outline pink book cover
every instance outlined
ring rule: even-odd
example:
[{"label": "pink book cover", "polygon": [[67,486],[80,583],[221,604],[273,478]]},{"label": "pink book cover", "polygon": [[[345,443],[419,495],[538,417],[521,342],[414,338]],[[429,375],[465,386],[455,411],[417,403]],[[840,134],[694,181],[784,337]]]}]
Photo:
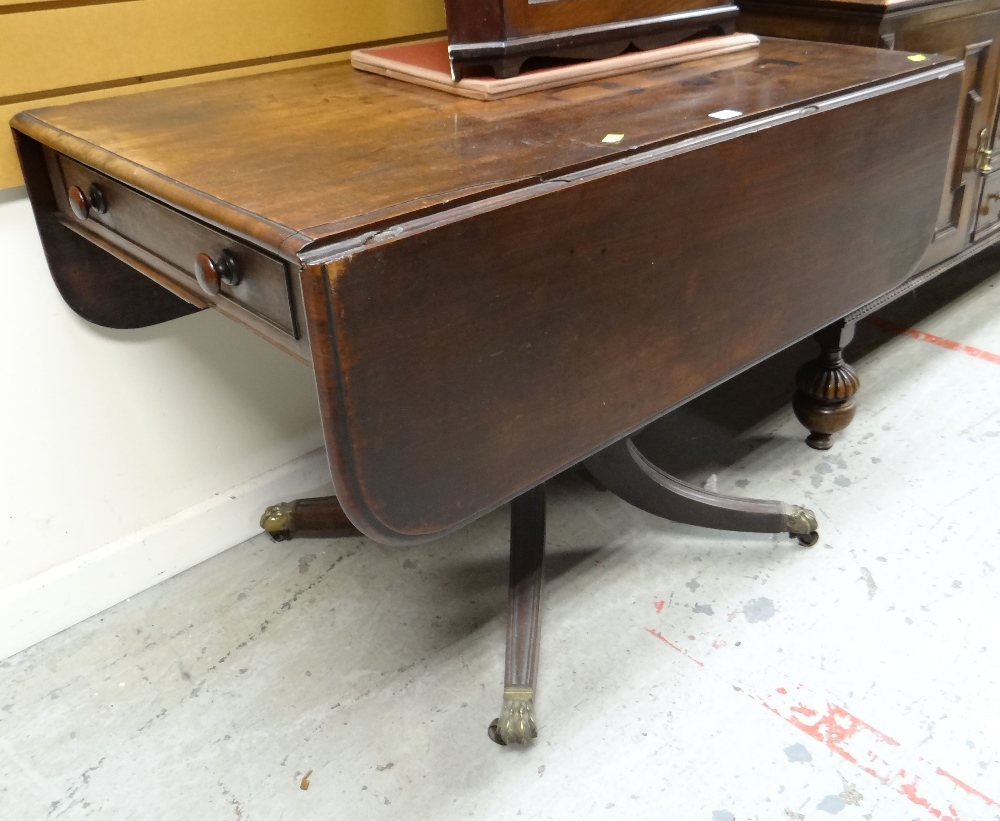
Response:
[{"label": "pink book cover", "polygon": [[535,91],[548,90],[646,69],[751,50],[760,43],[756,35],[734,34],[690,41],[663,48],[629,53],[601,60],[583,61],[526,71],[513,78],[497,79],[490,76],[468,77],[456,82],[452,79],[446,39],[352,51],[351,62],[356,69],[478,100],[495,100]]}]

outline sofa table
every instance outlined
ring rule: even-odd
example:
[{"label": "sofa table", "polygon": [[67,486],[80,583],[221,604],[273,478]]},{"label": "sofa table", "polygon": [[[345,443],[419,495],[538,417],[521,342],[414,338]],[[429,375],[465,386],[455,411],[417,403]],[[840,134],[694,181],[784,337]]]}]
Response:
[{"label": "sofa table", "polygon": [[336,498],[300,503],[269,513],[276,533],[355,528],[381,542],[412,545],[449,533],[512,499],[512,568],[504,710],[494,739],[523,742],[532,736],[546,479],[581,462],[608,488],[645,510],[677,520],[733,530],[790,533],[808,545],[817,538],[814,514],[793,504],[722,497],[671,478],[643,458],[629,436],[674,407],[902,284],[932,239],[945,174],[963,64],[949,58],[846,46],[765,39],[757,50],[491,103],[464,100],[331,64],[32,111],[14,117],[15,140],[51,272],[64,299],[84,318],[107,327],[137,328],[212,307],[314,368]]}]

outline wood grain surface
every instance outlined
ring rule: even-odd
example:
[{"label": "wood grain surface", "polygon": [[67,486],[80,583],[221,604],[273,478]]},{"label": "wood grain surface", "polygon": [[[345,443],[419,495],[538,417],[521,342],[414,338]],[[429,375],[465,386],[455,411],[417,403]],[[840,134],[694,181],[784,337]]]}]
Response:
[{"label": "wood grain surface", "polygon": [[[1000,185],[1000,165],[992,160],[1000,154],[998,110],[1000,103],[1000,0],[923,0],[880,5],[829,0],[742,0],[740,29],[769,35],[916,52],[946,54],[961,60],[966,65],[953,130],[949,161],[932,240],[912,276],[906,282],[851,313],[853,322],[953,267],[970,254],[1000,240],[1000,210],[992,207]],[[822,348],[819,357],[800,369],[794,403],[797,416],[812,432],[806,442],[820,450],[833,446],[831,435],[843,429],[853,417],[857,378],[842,359],[841,325],[834,325],[816,338]],[[825,394],[825,384],[837,384],[850,394],[833,403]]]},{"label": "wood grain surface", "polygon": [[632,167],[605,168],[589,179],[565,180],[525,198],[495,198],[410,227],[403,235],[354,249],[312,274],[310,307],[325,299],[325,318],[309,314],[315,339],[332,333],[336,359],[316,363],[330,451],[344,470],[336,474],[337,492],[363,529],[385,540],[428,537],[458,526],[630,432],[707,387],[823,326],[906,279],[931,239],[951,133],[959,75],[823,112],[685,153],[650,156]]},{"label": "wood grain surface", "polygon": [[740,25],[743,30],[774,36],[886,48],[912,52],[946,54],[964,61],[966,68],[954,130],[949,174],[944,186],[934,237],[921,266],[927,269],[959,254],[974,240],[988,239],[989,232],[1000,228],[994,214],[980,212],[982,186],[980,144],[982,131],[986,131],[985,149],[1000,151],[997,111],[1000,88],[1000,0],[937,0],[933,2],[861,6],[827,0],[745,0],[741,5]]},{"label": "wood grain surface", "polygon": [[758,50],[494,103],[466,101],[337,66],[315,67],[32,112],[16,118],[35,203],[57,281],[76,302],[124,326],[169,318],[171,306],[143,316],[126,287],[86,278],[106,252],[94,247],[76,261],[80,234],[152,277],[158,275],[109,234],[67,215],[65,183],[56,171],[43,181],[45,151],[57,152],[259,252],[293,261],[294,320],[302,324],[315,370],[337,497],[358,528],[383,542],[414,543],[447,533],[573,464],[726,377],[827,324],[905,280],[932,236],[961,81],[960,63],[932,56],[918,63],[894,52],[765,39]]},{"label": "wood grain surface", "polygon": [[[341,239],[497,193],[530,187],[538,182],[727,126],[708,114],[729,108],[743,112],[730,125],[852,89],[872,88],[892,78],[918,74],[945,61],[937,57],[915,64],[899,53],[772,40],[753,52],[659,69],[495,103],[463,100],[336,65],[324,65],[104,100],[30,111],[15,118],[14,126],[40,142],[208,220],[213,220],[293,252],[312,242]],[[624,134],[620,143],[602,142],[608,133]],[[235,154],[239,162],[219,162]]]}]

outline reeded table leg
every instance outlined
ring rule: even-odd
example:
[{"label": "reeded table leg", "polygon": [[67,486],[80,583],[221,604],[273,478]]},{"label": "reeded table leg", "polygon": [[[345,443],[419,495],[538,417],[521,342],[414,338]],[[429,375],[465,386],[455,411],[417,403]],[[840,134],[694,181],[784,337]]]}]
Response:
[{"label": "reeded table leg", "polygon": [[860,379],[856,371],[844,360],[842,352],[854,337],[855,324],[840,321],[822,330],[813,337],[822,349],[820,355],[800,368],[796,375],[797,390],[793,398],[793,408],[797,418],[811,432],[805,442],[814,449],[827,450],[832,447],[832,435],[845,429],[854,418],[856,407],[854,396],[860,388]]},{"label": "reeded table leg", "polygon": [[[644,457],[628,438],[589,458],[584,465],[597,481],[635,507],[674,521],[727,530],[755,532],[788,532],[808,546],[818,541],[816,516],[809,510],[780,502],[728,497],[691,486],[661,471]],[[503,702],[500,715],[489,727],[490,738],[500,745],[526,745],[538,735],[534,704],[538,666],[546,520],[544,484],[521,495],[511,502],[509,589]],[[278,542],[301,536],[359,536],[335,497],[329,496],[278,504],[267,509],[260,524]]]},{"label": "reeded table leg", "polygon": [[362,535],[349,520],[335,496],[302,499],[278,504],[266,508],[261,520],[261,527],[277,542],[290,540],[295,537],[342,537]]},{"label": "reeded table leg", "polygon": [[660,470],[640,453],[629,437],[592,456],[584,464],[597,480],[626,502],[647,512],[677,522],[731,531],[773,533],[786,532],[796,537],[803,545],[812,546],[818,541],[818,524],[814,513],[806,508],[777,501],[769,501],[726,496],[692,486]]},{"label": "reeded table leg", "polygon": [[545,538],[545,492],[543,484],[514,499],[511,504],[510,552],[510,572],[506,643],[504,699],[500,716],[488,727],[491,740],[503,745],[518,743],[524,745],[537,736],[537,725],[534,710],[534,697],[537,677],[540,631],[540,614]]}]

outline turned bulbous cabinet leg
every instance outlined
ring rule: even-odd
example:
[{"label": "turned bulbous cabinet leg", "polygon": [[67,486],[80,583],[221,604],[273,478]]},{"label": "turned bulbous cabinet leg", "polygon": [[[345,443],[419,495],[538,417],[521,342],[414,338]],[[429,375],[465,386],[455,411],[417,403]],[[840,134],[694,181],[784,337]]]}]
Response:
[{"label": "turned bulbous cabinet leg", "polygon": [[831,449],[833,435],[845,429],[852,421],[856,410],[855,395],[860,387],[860,375],[843,359],[843,350],[854,336],[855,324],[839,321],[814,335],[814,339],[821,347],[820,355],[800,368],[796,375],[796,391],[793,398],[793,409],[797,418],[810,432],[805,443],[818,451]]}]

